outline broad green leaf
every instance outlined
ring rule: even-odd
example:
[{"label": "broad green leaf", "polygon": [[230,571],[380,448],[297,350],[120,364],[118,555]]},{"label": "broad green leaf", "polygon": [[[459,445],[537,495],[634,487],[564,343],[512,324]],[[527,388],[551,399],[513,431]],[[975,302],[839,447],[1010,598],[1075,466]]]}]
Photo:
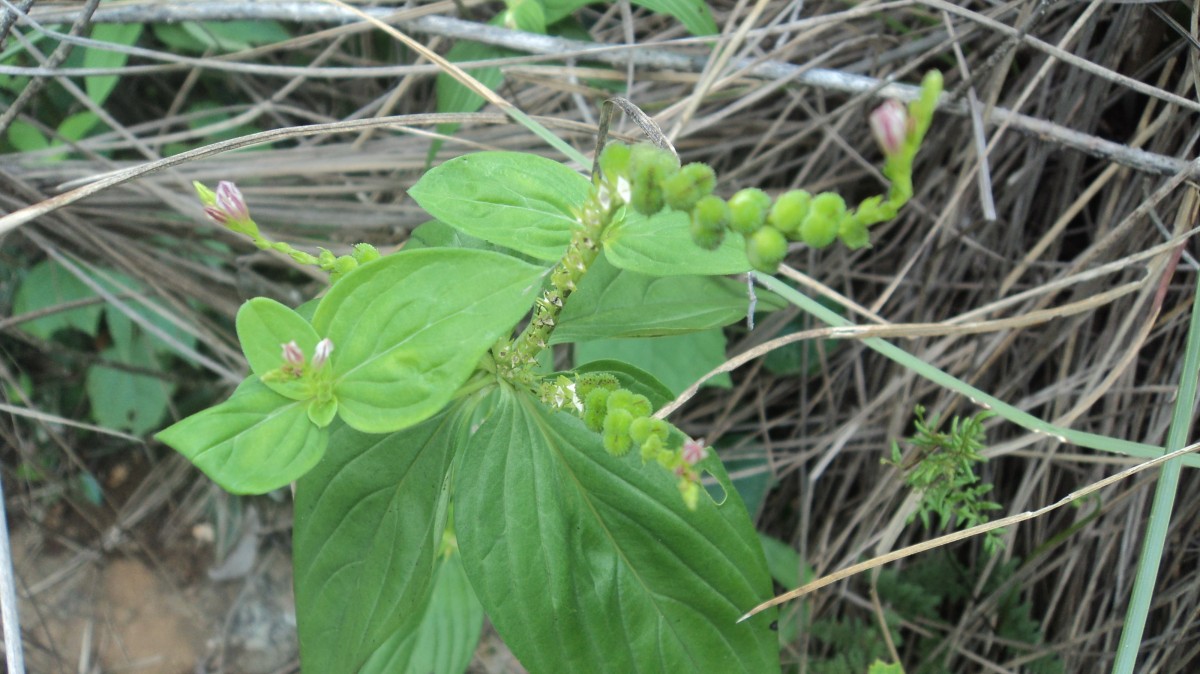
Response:
[{"label": "broad green leaf", "polygon": [[585,201],[591,188],[587,178],[556,162],[532,154],[509,152],[483,152],[455,158],[429,171],[409,190],[409,194],[427,211],[439,220],[465,233],[543,260],[558,261],[570,241],[577,219],[571,212]]},{"label": "broad green leaf", "polygon": [[336,379],[333,390],[339,402],[339,416],[357,430],[380,433],[394,431],[418,423],[440,410],[476,367],[481,357],[527,313],[540,289],[543,269],[498,253],[477,250],[427,249],[399,252],[352,271],[331,288],[312,318],[316,332],[331,339],[335,347],[330,360]]},{"label": "broad green leaf", "polygon": [[375,652],[359,674],[461,674],[469,666],[479,641],[484,618],[483,609],[475,595],[458,554],[454,553],[440,560],[434,575],[433,591],[419,626],[414,630],[395,633]]},{"label": "broad green leaf", "polygon": [[330,450],[318,466],[298,481],[295,495],[294,572],[302,671],[326,674],[358,674],[371,656],[391,635],[416,629],[430,595],[436,555],[444,528],[447,475],[454,454],[458,432],[453,411],[448,411],[407,429],[386,435],[367,435],[335,422],[330,437]]},{"label": "broad green leaf", "polygon": [[436,220],[432,220],[419,226],[411,232],[409,240],[405,243],[404,250],[414,250],[424,248],[450,248],[471,249],[491,251],[517,258],[530,263],[542,264],[531,257],[467,234]]},{"label": "broad green leaf", "polygon": [[669,14],[677,19],[694,35],[700,36],[716,34],[718,29],[715,21],[707,4],[702,0],[631,0],[633,4],[641,6],[656,12]]},{"label": "broad green leaf", "polygon": [[156,434],[155,438],[177,450],[222,487],[235,494],[262,494],[286,485],[310,470],[320,459],[326,448],[328,429],[320,429],[309,422],[304,404],[284,397],[268,388],[254,376],[242,383],[228,400],[184,419]]},{"label": "broad green leaf", "polygon": [[599,373],[604,373],[613,375],[619,380],[620,386],[634,393],[646,396],[656,411],[672,401],[675,397],[674,393],[651,374],[626,362],[615,360],[593,360],[578,367],[573,371],[578,374]]},{"label": "broad green leaf", "polygon": [[[141,435],[159,426],[176,385],[166,379],[96,364],[88,368],[85,383],[93,418],[101,425],[111,429],[125,430]],[[125,316],[109,307],[107,322],[113,346],[100,354],[103,358],[147,370],[161,370],[157,357],[156,340],[136,326]]]},{"label": "broad green leaf", "polygon": [[30,152],[50,148],[50,141],[36,126],[22,120],[18,119],[13,121],[8,130],[7,137],[13,148],[19,152]]},{"label": "broad green leaf", "polygon": [[[294,340],[304,354],[307,362],[314,355],[316,345],[321,339],[310,323],[295,311],[274,300],[262,296],[246,301],[239,309],[236,319],[236,329],[243,351],[254,374],[261,377],[283,366],[282,346]],[[311,397],[311,392],[307,392],[292,382],[270,382],[263,382],[270,388],[283,396],[296,400],[304,400]],[[335,341],[335,352],[338,345]]]},{"label": "broad green leaf", "polygon": [[[92,39],[124,46],[133,45],[142,33],[143,25],[139,23],[113,24],[94,24],[91,33]],[[128,59],[128,54],[92,47],[85,49],[83,57],[83,66],[89,68],[118,68],[124,66]],[[89,98],[97,104],[103,104],[117,84],[120,76],[114,75],[85,77],[85,88]]]},{"label": "broad green leaf", "polygon": [[745,317],[749,302],[744,284],[721,277],[707,276],[652,276],[613,267],[602,254],[592,265],[577,290],[566,303],[551,338],[551,343],[563,343],[590,339],[624,337],[645,337],[686,333],[724,327]]},{"label": "broad green leaf", "polygon": [[[609,339],[580,342],[574,346],[575,363],[581,364],[596,360],[610,359],[623,361],[636,366],[650,373],[677,395],[686,389],[701,377],[725,361],[725,337],[720,329],[665,337],[634,339]],[[728,374],[721,374],[708,381],[709,386],[731,387],[732,382]]]},{"label": "broad green leaf", "polygon": [[541,0],[505,0],[508,9],[502,16],[503,26],[513,29],[545,35],[547,20]]},{"label": "broad green leaf", "polygon": [[[31,312],[51,309],[67,303],[96,297],[94,291],[54,260],[46,260],[35,265],[20,283],[13,301],[13,312],[15,316]],[[77,329],[92,336],[97,334],[100,315],[103,305],[98,303],[54,312],[19,324],[21,329],[30,334],[47,340],[58,330],[69,328]]]},{"label": "broad green leaf", "polygon": [[492,394],[495,408],[470,437],[455,476],[455,526],[465,569],[490,619],[507,644],[529,672],[716,672],[779,672],[778,647],[770,616],[736,625],[740,614],[771,595],[771,585],[755,530],[718,460],[712,457],[700,466],[712,472],[728,494],[722,506],[702,497],[696,512],[685,508],[673,476],[655,465],[644,466],[635,457],[615,458],[603,450],[600,439],[572,415],[551,412],[527,394],[504,389]]},{"label": "broad green leaf", "polygon": [[71,141],[78,141],[85,137],[88,132],[99,122],[99,118],[95,113],[88,111],[84,111],[67,116],[59,125],[57,129],[58,133],[64,140]]},{"label": "broad green leaf", "polygon": [[744,238],[734,233],[726,236],[721,246],[713,251],[704,250],[693,243],[689,229],[689,217],[686,213],[667,209],[648,219],[629,208],[624,219],[611,225],[604,233],[604,249],[610,262],[617,267],[655,276],[692,275],[720,275],[742,273],[751,269],[745,254]]}]

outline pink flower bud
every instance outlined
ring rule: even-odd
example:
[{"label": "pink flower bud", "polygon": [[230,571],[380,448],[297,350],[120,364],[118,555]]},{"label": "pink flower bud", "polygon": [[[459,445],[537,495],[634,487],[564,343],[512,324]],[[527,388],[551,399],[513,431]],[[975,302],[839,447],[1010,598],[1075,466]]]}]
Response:
[{"label": "pink flower bud", "polygon": [[899,100],[889,99],[871,113],[869,117],[869,123],[872,134],[885,154],[890,156],[898,152],[902,146],[908,132],[909,121],[906,107]]},{"label": "pink flower bud", "polygon": [[707,454],[703,439],[695,440],[688,439],[683,445],[681,452],[682,459],[689,465],[694,465],[704,459]]},{"label": "pink flower bud", "polygon": [[312,363],[314,370],[320,369],[325,364],[334,348],[331,340],[327,338],[323,338],[316,346]]},{"label": "pink flower bud", "polygon": [[230,219],[237,221],[248,221],[250,218],[247,207],[240,191],[235,184],[229,181],[219,181],[216,191],[216,205],[226,213]]},{"label": "pink flower bud", "polygon": [[229,218],[225,211],[215,206],[204,206],[204,214],[212,221],[217,224],[223,226],[227,224],[229,220]]},{"label": "pink flower bud", "polygon": [[285,344],[281,344],[283,360],[288,364],[297,368],[303,367],[305,362],[305,357],[302,350],[294,340]]}]

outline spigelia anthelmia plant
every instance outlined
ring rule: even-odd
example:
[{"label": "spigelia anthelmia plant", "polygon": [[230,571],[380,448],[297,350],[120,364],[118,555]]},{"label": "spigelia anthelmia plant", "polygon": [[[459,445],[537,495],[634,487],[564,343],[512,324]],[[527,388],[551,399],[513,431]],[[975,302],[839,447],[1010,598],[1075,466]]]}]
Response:
[{"label": "spigelia anthelmia plant", "polygon": [[[245,302],[236,318],[237,333],[251,373],[228,399],[157,434],[230,492],[256,495],[295,484],[294,565],[303,670],[320,673],[401,671],[413,651],[433,592],[460,576],[513,652],[530,672],[771,672],[780,669],[777,636],[767,619],[736,624],[737,617],[772,594],[763,553],[748,514],[715,453],[656,413],[674,397],[655,377],[625,362],[600,360],[570,371],[548,372],[539,360],[573,322],[608,306],[636,306],[630,299],[652,283],[691,289],[733,282],[724,275],[775,271],[794,241],[819,249],[838,241],[853,249],[869,245],[869,227],[894,216],[910,197],[913,159],[930,122],[942,80],[931,72],[918,99],[907,105],[887,102],[869,121],[885,153],[889,192],[850,206],[836,193],[740,191],[723,198],[718,175],[704,163],[681,166],[669,144],[607,142],[602,128],[591,178],[529,153],[486,152],[453,159],[427,172],[409,193],[436,221],[425,227],[456,232],[455,246],[410,245],[386,257],[366,243],[339,257],[323,249],[314,255],[264,237],[235,185],[196,186],[209,218],[269,249],[330,273],[327,293],[294,309],[264,297]],[[673,312],[631,312],[610,334],[652,336],[700,329],[691,306]],[[597,292],[590,273],[602,266],[624,273],[623,294]]]}]

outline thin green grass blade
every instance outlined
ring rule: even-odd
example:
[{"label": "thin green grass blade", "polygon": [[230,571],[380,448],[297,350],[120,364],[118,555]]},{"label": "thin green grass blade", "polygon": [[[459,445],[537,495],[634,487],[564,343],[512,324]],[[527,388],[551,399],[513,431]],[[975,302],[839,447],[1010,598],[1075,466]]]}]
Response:
[{"label": "thin green grass blade", "polygon": [[[1172,460],[1162,465],[1149,518],[1149,527],[1138,564],[1129,606],[1113,668],[1114,674],[1133,673],[1153,595],[1183,462],[1179,460]],[[1166,452],[1174,451],[1188,444],[1197,389],[1197,379],[1200,374],[1200,277],[1198,277],[1180,382],[1167,439]]]},{"label": "thin green grass blade", "polygon": [[[863,344],[935,383],[968,397],[977,404],[985,405],[998,415],[1024,428],[1079,446],[1146,459],[1162,456],[1162,447],[1059,427],[1018,409],[946,373],[898,347],[880,338],[861,339]],[[761,285],[777,293],[786,300],[829,325],[837,327],[852,326],[851,322],[775,277],[755,273],[754,277]],[[1200,468],[1200,457],[1190,454],[1182,460],[1183,465]],[[1173,447],[1182,447],[1182,443]]]}]

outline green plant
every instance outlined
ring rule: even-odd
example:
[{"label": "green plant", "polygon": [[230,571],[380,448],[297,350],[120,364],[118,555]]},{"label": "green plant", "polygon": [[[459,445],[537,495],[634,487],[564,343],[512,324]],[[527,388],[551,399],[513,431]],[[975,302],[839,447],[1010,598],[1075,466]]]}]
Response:
[{"label": "green plant", "polygon": [[[755,239],[729,235],[713,250],[691,244],[694,213],[668,206],[698,206],[716,182],[710,170],[682,169],[669,148],[609,144],[591,180],[555,162],[527,154],[494,152],[458,157],[426,173],[409,194],[454,236],[435,226],[425,237],[455,245],[408,249],[382,258],[366,244],[345,255],[312,254],[263,238],[236,186],[196,187],[210,218],[250,238],[256,246],[329,271],[332,285],[325,295],[294,310],[266,298],[251,299],[238,311],[236,330],[252,373],[226,401],[174,424],[157,435],[231,492],[262,493],[296,482],[294,558],[302,662],[312,672],[375,672],[424,621],[436,573],[453,573],[437,562],[453,505],[453,533],[467,579],[498,632],[530,671],[776,671],[777,640],[767,621],[735,624],[737,616],[771,592],[763,553],[746,509],[714,453],[653,414],[673,397],[654,376],[626,362],[603,360],[547,375],[538,360],[558,335],[584,322],[591,338],[692,333],[732,323],[746,314],[719,303],[713,312],[702,294],[611,322],[593,318],[632,303],[625,293],[585,293],[591,272],[606,263],[626,275],[632,293],[652,285],[674,299],[713,276],[775,267],[783,254],[755,252]],[[907,139],[923,136],[941,81],[933,74],[905,129]],[[874,216],[861,208],[810,216],[831,219],[858,244]],[[771,200],[758,197],[763,231]]]},{"label": "green plant", "polygon": [[[916,434],[906,441],[913,447],[913,455],[905,457],[898,443],[893,440],[890,459],[883,460],[904,471],[905,484],[920,493],[920,503],[910,519],[919,517],[926,528],[931,526],[930,515],[936,513],[940,528],[971,527],[989,521],[986,512],[1001,509],[1000,505],[982,498],[993,488],[991,484],[981,484],[975,472],[975,465],[987,461],[980,453],[984,446],[983,420],[995,415],[985,412],[964,419],[953,417],[948,432],[937,431],[939,421],[936,416],[926,423],[924,407],[919,405],[914,409]],[[986,532],[984,544],[990,554],[1002,548],[1001,530]]]}]

